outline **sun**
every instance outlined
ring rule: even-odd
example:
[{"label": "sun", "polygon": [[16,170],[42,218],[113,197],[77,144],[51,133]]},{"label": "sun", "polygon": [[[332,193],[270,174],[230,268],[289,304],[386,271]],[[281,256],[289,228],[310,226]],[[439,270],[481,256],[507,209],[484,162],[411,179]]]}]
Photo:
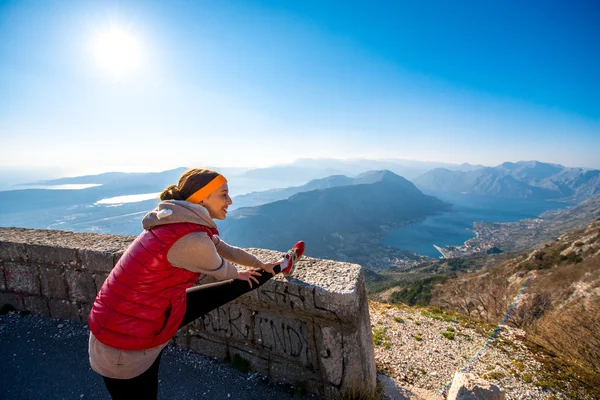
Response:
[{"label": "sun", "polygon": [[103,31],[97,33],[94,37],[92,43],[92,50],[95,61],[99,68],[117,80],[121,80],[138,72],[141,66],[142,54],[140,43],[133,33],[120,27],[111,27]]}]

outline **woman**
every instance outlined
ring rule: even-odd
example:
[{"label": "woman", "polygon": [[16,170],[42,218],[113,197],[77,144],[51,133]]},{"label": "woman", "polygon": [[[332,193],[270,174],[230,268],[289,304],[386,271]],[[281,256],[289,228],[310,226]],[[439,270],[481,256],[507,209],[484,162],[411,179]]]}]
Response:
[{"label": "woman", "polygon": [[[232,204],[226,179],[215,171],[193,168],[182,175],[177,185],[171,185],[161,193],[159,206],[145,216],[142,223],[144,230],[128,248],[107,278],[97,296],[89,316],[90,337],[89,342],[90,365],[101,375],[113,399],[156,399],[158,391],[158,369],[163,349],[179,328],[222,305],[262,285],[276,273],[291,274],[297,259],[303,255],[304,243],[299,241],[278,263],[264,263],[252,255],[219,239],[214,219],[222,220],[226,218],[228,206]],[[205,274],[225,281],[190,288],[200,276]],[[255,268],[240,272],[231,262]]]}]

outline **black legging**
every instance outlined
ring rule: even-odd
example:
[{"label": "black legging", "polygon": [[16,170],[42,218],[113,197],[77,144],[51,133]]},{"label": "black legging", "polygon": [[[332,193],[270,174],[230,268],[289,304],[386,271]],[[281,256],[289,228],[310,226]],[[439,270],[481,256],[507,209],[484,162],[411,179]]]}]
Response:
[{"label": "black legging", "polygon": [[[262,274],[255,277],[259,283],[252,281],[252,289],[247,281],[235,279],[198,286],[188,289],[186,295],[186,310],[180,328],[215,309],[259,287],[273,277],[273,275],[260,269],[255,269]],[[118,379],[103,377],[106,386],[113,400],[128,400],[132,399],[149,400],[156,400],[158,395],[158,374],[162,351],[161,351],[151,367],[139,376],[129,379]],[[275,273],[281,272],[278,264],[274,269]]]}]

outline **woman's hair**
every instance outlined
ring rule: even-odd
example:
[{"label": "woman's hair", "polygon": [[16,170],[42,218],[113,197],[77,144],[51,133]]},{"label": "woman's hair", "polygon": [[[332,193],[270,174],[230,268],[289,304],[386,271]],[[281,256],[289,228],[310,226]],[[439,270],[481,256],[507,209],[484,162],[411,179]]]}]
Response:
[{"label": "woman's hair", "polygon": [[205,169],[191,169],[182,174],[177,185],[170,185],[159,196],[161,200],[185,200],[197,191],[199,190],[219,175],[217,172]]}]

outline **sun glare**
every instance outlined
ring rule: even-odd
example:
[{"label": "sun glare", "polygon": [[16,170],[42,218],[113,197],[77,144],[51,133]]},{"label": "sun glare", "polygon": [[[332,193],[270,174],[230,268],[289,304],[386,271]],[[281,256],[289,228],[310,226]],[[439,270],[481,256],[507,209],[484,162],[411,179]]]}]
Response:
[{"label": "sun glare", "polygon": [[135,36],[130,32],[122,28],[116,27],[112,27],[107,30],[96,34],[93,41],[93,55],[98,66],[114,78],[120,80],[128,76],[135,74],[141,67],[141,47],[139,42]]}]

